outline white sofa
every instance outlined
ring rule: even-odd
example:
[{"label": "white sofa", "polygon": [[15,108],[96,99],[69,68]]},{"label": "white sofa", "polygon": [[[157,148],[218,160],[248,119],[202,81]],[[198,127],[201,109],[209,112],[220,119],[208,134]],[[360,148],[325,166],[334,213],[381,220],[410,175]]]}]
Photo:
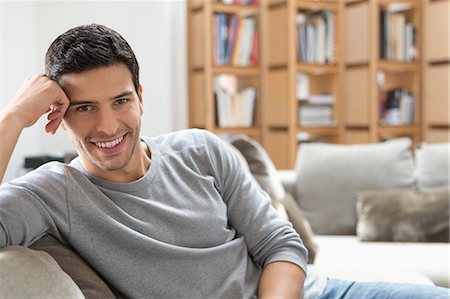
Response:
[{"label": "white sofa", "polygon": [[[341,234],[334,232],[327,234],[323,225],[320,234],[314,234],[314,242],[319,246],[312,268],[319,273],[337,278],[364,281],[374,281],[411,282],[427,284],[433,284],[446,287],[450,287],[450,243],[440,242],[373,242],[361,241],[356,234]],[[309,161],[297,162],[297,170],[277,170],[278,175],[286,191],[292,194],[301,207],[305,194],[314,198],[314,193],[305,192],[299,196],[299,185],[314,187],[314,182],[309,181],[308,173],[310,172],[318,178],[323,178],[333,171],[337,171],[341,176],[352,175],[360,176],[351,180],[361,180],[360,175],[373,176],[375,171],[359,171],[353,169],[351,173],[339,170],[335,165],[327,165],[334,162],[326,159],[333,159],[333,151],[327,152],[325,156],[318,152],[322,148],[313,146],[309,148],[314,154],[308,153],[305,149],[303,158]],[[424,145],[417,151],[413,168],[406,171],[406,176],[411,175],[414,179],[414,188],[425,189],[438,186],[448,188],[448,171],[449,167],[448,152],[448,144],[436,146]],[[338,194],[333,194],[333,189],[345,188],[345,186],[338,186],[325,182],[322,188],[327,189],[317,193],[317,202],[324,192],[331,192],[330,196],[339,198]],[[308,198],[309,202],[303,203],[307,209],[313,209],[318,207],[312,198]],[[320,210],[305,215],[311,217],[319,217],[327,214],[327,210],[322,214]],[[396,171],[399,167],[408,168],[404,166],[387,164]],[[314,171],[304,169],[310,167],[306,163],[313,163]],[[342,155],[342,148],[339,148],[339,157],[345,160]],[[440,156],[432,151],[436,148],[441,152]],[[323,223],[317,220],[316,227],[320,228]],[[324,204],[324,210],[330,208],[330,204]],[[334,221],[337,219],[320,219],[324,221]],[[302,149],[300,148],[298,155],[302,155]],[[336,211],[337,216],[343,211]],[[352,211],[348,212],[352,219]],[[354,164],[353,168],[359,168]],[[336,180],[346,181],[340,178]]]},{"label": "white sofa", "polygon": [[[426,284],[432,283],[439,286],[450,287],[450,243],[412,242],[367,242],[359,241],[357,235],[314,235],[314,242],[319,246],[314,262],[310,267],[319,273],[337,278],[362,281],[372,281],[411,282]],[[295,197],[296,172],[292,170],[279,170],[279,175],[285,189]]]}]

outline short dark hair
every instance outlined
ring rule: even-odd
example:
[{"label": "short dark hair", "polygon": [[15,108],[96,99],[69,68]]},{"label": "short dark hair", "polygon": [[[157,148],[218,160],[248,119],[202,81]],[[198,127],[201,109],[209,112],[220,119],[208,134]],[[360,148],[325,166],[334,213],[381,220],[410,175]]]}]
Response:
[{"label": "short dark hair", "polygon": [[48,77],[57,82],[59,81],[62,75],[72,73],[77,73],[100,67],[108,66],[120,63],[124,63],[131,72],[134,86],[137,93],[139,88],[139,66],[134,53],[127,41],[117,32],[105,26],[97,24],[77,26],[65,32],[55,39],[47,51],[45,59],[45,72]]}]

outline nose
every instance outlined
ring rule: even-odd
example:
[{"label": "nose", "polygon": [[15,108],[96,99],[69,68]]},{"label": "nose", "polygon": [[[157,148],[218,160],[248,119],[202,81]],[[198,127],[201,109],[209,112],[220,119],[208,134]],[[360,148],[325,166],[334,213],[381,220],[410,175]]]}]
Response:
[{"label": "nose", "polygon": [[102,133],[103,133],[108,136],[112,136],[116,133],[119,126],[114,111],[109,107],[102,107],[98,109],[96,127],[97,132]]}]

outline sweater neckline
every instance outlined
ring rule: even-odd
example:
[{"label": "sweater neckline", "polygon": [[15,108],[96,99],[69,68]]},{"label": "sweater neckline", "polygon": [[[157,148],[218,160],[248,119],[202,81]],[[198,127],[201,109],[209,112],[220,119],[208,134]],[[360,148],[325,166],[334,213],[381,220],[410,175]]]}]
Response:
[{"label": "sweater neckline", "polygon": [[132,182],[128,182],[124,183],[120,182],[113,182],[99,178],[90,174],[83,166],[80,162],[78,157],[71,162],[70,165],[81,171],[92,183],[101,187],[111,190],[123,192],[131,192],[139,190],[144,187],[148,187],[151,183],[155,177],[160,159],[160,155],[157,147],[155,143],[150,138],[146,137],[141,137],[141,140],[149,147],[151,154],[151,162],[149,168],[144,176]]}]

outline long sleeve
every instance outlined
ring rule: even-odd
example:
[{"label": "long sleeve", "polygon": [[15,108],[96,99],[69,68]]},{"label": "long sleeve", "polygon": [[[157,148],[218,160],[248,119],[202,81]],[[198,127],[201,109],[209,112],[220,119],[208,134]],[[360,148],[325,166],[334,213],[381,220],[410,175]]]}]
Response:
[{"label": "long sleeve", "polygon": [[298,235],[290,223],[282,219],[272,205],[269,197],[254,181],[242,165],[240,160],[230,148],[218,138],[207,132],[205,136],[216,181],[216,186],[227,206],[228,217],[230,225],[236,230],[238,234],[244,236],[250,255],[254,261],[263,267],[273,261],[290,261],[302,267],[306,273],[307,261],[307,251]]},{"label": "long sleeve", "polygon": [[65,186],[65,177],[63,168],[52,163],[22,177],[0,186],[0,247],[15,245],[19,245],[28,246],[46,233],[50,233],[56,236],[60,236],[61,231],[68,235],[69,228],[67,206],[66,202],[67,198]]}]

